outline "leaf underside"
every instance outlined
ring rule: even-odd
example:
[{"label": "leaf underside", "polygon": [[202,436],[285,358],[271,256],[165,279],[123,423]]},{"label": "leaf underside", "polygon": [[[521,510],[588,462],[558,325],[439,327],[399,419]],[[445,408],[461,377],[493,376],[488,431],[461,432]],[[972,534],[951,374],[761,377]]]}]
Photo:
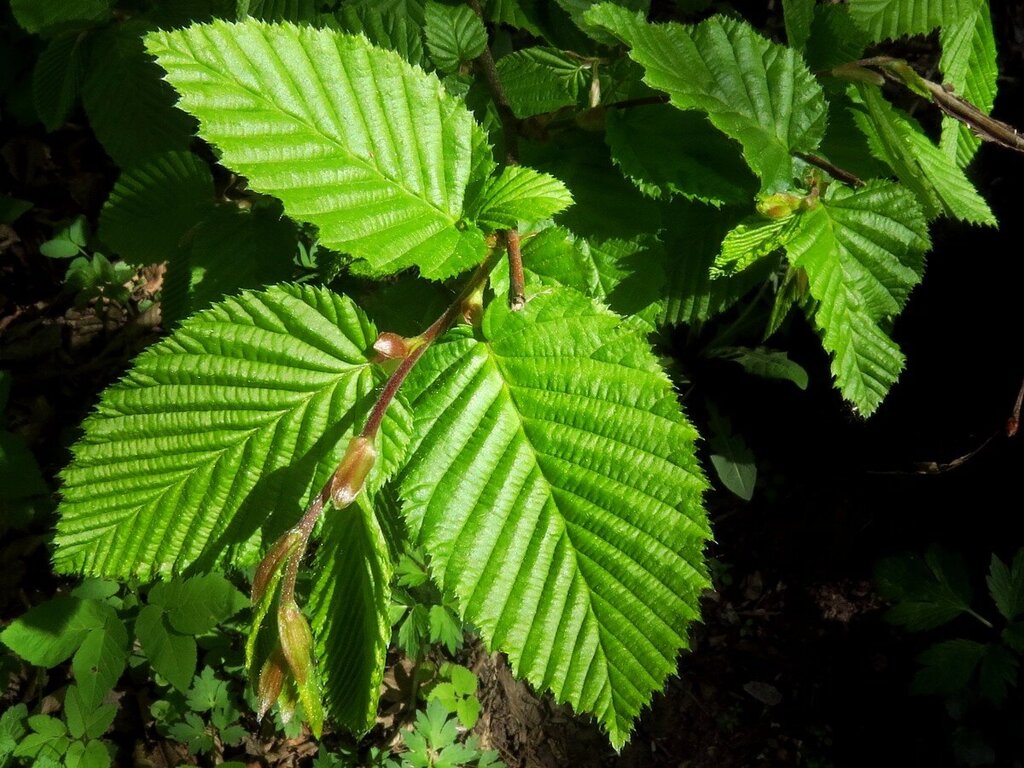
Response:
[{"label": "leaf underside", "polygon": [[406,384],[415,415],[413,450],[402,484],[403,510],[412,535],[429,550],[435,578],[456,599],[465,618],[479,627],[489,646],[506,651],[516,672],[580,711],[595,713],[617,748],[626,741],[634,719],[675,667],[677,654],[686,644],[686,624],[697,617],[699,592],[708,584],[701,548],[710,534],[700,498],[706,484],[692,451],[696,434],[680,411],[674,391],[641,335],[615,315],[572,290],[553,287],[533,297],[522,312],[511,313],[502,301],[490,304],[479,340],[463,328],[429,350]]},{"label": "leaf underside", "polygon": [[[148,577],[182,570],[193,563],[204,569],[224,560],[251,561],[256,554],[260,526],[272,537],[296,520],[311,494],[325,482],[341,458],[348,437],[361,426],[383,375],[368,364],[366,354],[377,334],[352,301],[324,290],[286,286],[232,298],[185,321],[173,335],[142,353],[125,379],[106,390],[95,412],[84,424],[85,434],[73,449],[74,460],[63,473],[63,497],[56,534],[55,566],[59,572],[116,577]],[[374,484],[395,467],[407,437],[409,417],[401,402],[394,403],[382,428],[382,465]]]}]

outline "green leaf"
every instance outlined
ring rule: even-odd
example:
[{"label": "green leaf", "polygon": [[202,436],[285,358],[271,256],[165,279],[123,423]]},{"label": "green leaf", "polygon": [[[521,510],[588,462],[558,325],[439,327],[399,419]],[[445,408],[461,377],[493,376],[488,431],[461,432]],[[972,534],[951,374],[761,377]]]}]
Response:
[{"label": "green leaf", "polygon": [[166,612],[169,623],[179,634],[198,635],[211,631],[220,623],[249,605],[249,599],[238,590],[221,574],[208,574],[185,579],[178,579],[154,585],[148,596],[149,603],[160,607]]},{"label": "green leaf", "polygon": [[1001,615],[1009,621],[1013,621],[1024,613],[1024,549],[1020,549],[1013,560],[1012,564],[1009,568],[996,555],[992,556],[987,582],[990,594]]},{"label": "green leaf", "polygon": [[280,197],[289,216],[318,225],[322,244],[366,260],[365,272],[383,275],[416,265],[431,280],[455,275],[484,259],[484,233],[463,218],[464,193],[471,180],[481,181],[493,167],[485,137],[462,102],[447,94],[440,82],[389,51],[374,48],[365,38],[305,27],[275,26],[252,21],[239,24],[221,22],[148,35],[147,44],[181,95],[181,106],[200,119],[200,135],[221,149],[223,163],[246,176],[254,189]]},{"label": "green leaf", "polygon": [[997,706],[1003,705],[1010,689],[1016,686],[1018,673],[1019,662],[1018,657],[1000,643],[991,643],[986,646],[984,655],[982,656],[979,673],[979,684],[982,694]]},{"label": "green leaf", "polygon": [[[562,228],[552,227],[526,239],[522,251],[528,297],[548,286],[568,287],[606,304],[620,315],[630,316],[653,329],[660,307],[664,286],[660,245],[652,238],[582,240]],[[507,260],[503,260],[491,274],[491,285],[497,295],[508,292],[508,275]]]},{"label": "green leaf", "polygon": [[731,423],[709,402],[709,435],[710,459],[717,475],[726,488],[744,501],[751,501],[754,492],[757,476],[757,468],[753,454],[741,436],[733,430]]},{"label": "green leaf", "polygon": [[495,300],[486,311],[479,340],[462,328],[428,350],[407,382],[415,415],[414,448],[402,484],[403,512],[413,538],[430,552],[434,579],[457,600],[463,618],[478,627],[489,647],[507,652],[516,672],[580,711],[595,713],[616,748],[625,743],[634,719],[671,672],[707,580],[701,549],[710,532],[700,503],[705,481],[693,454],[694,431],[680,411],[674,391],[640,333],[615,315],[572,290],[555,288],[531,298],[520,313]]},{"label": "green leaf", "polygon": [[393,50],[410,63],[426,68],[429,64],[424,51],[422,26],[411,17],[396,10],[384,11],[365,5],[347,5],[338,11],[335,16],[341,29],[349,33],[365,35],[370,42],[378,47]]},{"label": "green leaf", "polygon": [[229,705],[227,683],[217,678],[212,668],[206,665],[200,675],[195,676],[192,686],[186,697],[187,704],[193,712],[206,712],[218,707],[225,707]]},{"label": "green leaf", "polygon": [[46,495],[49,489],[42,475],[35,457],[20,435],[0,429],[0,485],[4,490],[4,502],[11,502]]},{"label": "green leaf", "polygon": [[815,150],[825,131],[826,107],[823,92],[795,50],[767,41],[746,23],[716,15],[696,26],[646,23],[642,17],[606,3],[589,10],[585,19],[606,28],[630,47],[629,56],[645,68],[645,83],[669,94],[671,103],[680,109],[703,110],[718,129],[739,142],[748,165],[760,177],[764,189],[789,188],[796,174],[792,152]]},{"label": "green leaf", "polygon": [[37,59],[33,72],[32,87],[33,101],[36,112],[47,131],[55,131],[64,124],[81,90],[84,79],[88,37],[85,33],[69,32],[52,39]]},{"label": "green leaf", "polygon": [[109,0],[11,0],[11,10],[18,24],[28,32],[45,36],[52,35],[69,28],[81,28],[99,24],[110,16]]},{"label": "green leaf", "polygon": [[393,566],[383,532],[371,505],[361,497],[356,504],[327,516],[313,571],[313,584],[309,601],[309,610],[315,645],[315,657],[320,678],[323,682],[327,709],[334,720],[356,734],[363,734],[375,721],[391,628],[386,610],[390,601]]},{"label": "green leaf", "polygon": [[[939,37],[941,49],[939,67],[943,74],[943,82],[952,85],[956,93],[987,114],[991,112],[996,95],[998,74],[997,54],[988,0],[980,0],[972,13],[950,18],[941,28]],[[943,116],[940,146],[950,159],[954,160],[959,167],[967,167],[982,142],[966,124],[949,116]]]},{"label": "green leaf", "polygon": [[82,600],[72,597],[57,597],[49,601],[36,606],[7,626],[0,635],[1,642],[31,664],[48,668],[56,666],[68,658],[76,651],[92,630],[104,627],[112,611],[108,605],[92,600]]},{"label": "green leaf", "polygon": [[656,231],[662,227],[662,205],[643,196],[612,163],[610,153],[599,133],[576,131],[563,131],[550,142],[540,145],[521,142],[520,150],[524,164],[550,174],[563,182],[572,194],[573,205],[558,217],[558,223],[585,238],[629,238]]},{"label": "green leaf", "polygon": [[783,247],[799,230],[802,221],[799,215],[791,215],[775,218],[755,214],[746,218],[729,231],[722,241],[721,250],[715,259],[711,272],[714,278],[732,275],[743,271],[759,260]]},{"label": "green leaf", "polygon": [[742,366],[748,373],[764,378],[785,380],[790,381],[802,390],[806,390],[808,383],[808,374],[802,366],[790,359],[785,351],[772,350],[764,347],[750,348],[724,348],[715,350],[715,355],[735,362]]},{"label": "green leaf", "polygon": [[561,181],[549,175],[521,166],[508,166],[498,175],[488,180],[480,193],[477,210],[472,211],[472,215],[478,222],[496,229],[517,227],[522,223],[533,223],[549,218],[572,205],[572,195]]},{"label": "green leaf", "polygon": [[168,152],[156,155],[137,165],[125,168],[120,175],[100,214],[98,234],[101,240],[126,260],[141,264],[174,260],[188,231],[214,207],[214,182],[209,166],[192,152]]},{"label": "green leaf", "polygon": [[586,85],[589,66],[586,62],[571,57],[557,49],[542,47],[531,47],[510,54],[499,59],[496,65],[498,73],[513,112],[518,118],[527,118],[577,104],[581,91]]},{"label": "green leaf", "polygon": [[850,14],[856,24],[870,35],[872,42],[912,35],[926,34],[944,23],[972,15],[982,0],[904,0],[849,0]]},{"label": "green leaf", "polygon": [[816,4],[816,0],[782,0],[783,15],[788,45],[798,51],[804,51],[811,32]]},{"label": "green leaf", "polygon": [[[588,16],[587,12],[599,4],[599,0],[554,0],[569,15],[572,21],[591,38],[607,45],[614,45],[616,41],[614,33],[610,34],[599,22],[595,22]],[[628,11],[637,12],[637,16],[646,17],[650,9],[651,0],[613,0],[614,5]]]},{"label": "green leaf", "polygon": [[443,644],[453,654],[463,642],[463,630],[462,626],[444,605],[433,605],[430,609],[429,619],[430,625],[430,639],[432,643]]},{"label": "green leaf", "polygon": [[[856,25],[850,16],[849,6],[829,3],[815,5],[811,30],[804,54],[810,70],[815,71],[830,69],[836,65],[855,61],[861,58],[868,42],[868,35]],[[829,117],[830,125],[836,113],[830,109]]]},{"label": "green leaf", "polygon": [[115,616],[110,616],[104,626],[90,631],[73,657],[72,668],[83,707],[88,710],[96,709],[119,680],[127,662],[128,642],[128,634],[122,621]]},{"label": "green leaf", "polygon": [[32,209],[33,203],[29,201],[4,195],[0,195],[0,223],[8,224],[12,224],[25,213]]},{"label": "green leaf", "polygon": [[881,595],[896,604],[887,613],[887,619],[912,631],[929,630],[947,623],[970,608],[971,590],[967,569],[962,557],[934,546],[926,552],[924,559],[917,556],[885,559],[879,563],[875,573]]},{"label": "green leaf", "polygon": [[873,154],[891,167],[899,179],[916,194],[930,220],[940,214],[975,224],[996,225],[996,220],[988,205],[954,161],[928,138],[916,120],[890,104],[884,97],[878,87],[866,84],[858,84],[854,87],[865,110],[854,114],[856,122],[867,138]]},{"label": "green leaf", "polygon": [[318,15],[319,6],[324,5],[316,0],[236,0],[237,14],[240,18],[248,16],[269,22],[290,22],[297,23],[314,21]]},{"label": "green leaf", "polygon": [[427,0],[425,7],[425,31],[427,47],[435,64],[444,71],[456,71],[463,63],[468,62],[480,55],[487,45],[487,32],[482,21],[468,5],[447,6],[432,0]]},{"label": "green leaf", "polygon": [[699,204],[686,203],[673,208],[669,219],[673,224],[665,236],[665,268],[666,280],[665,297],[660,322],[670,325],[683,324],[697,325],[728,309],[754,288],[768,279],[777,262],[771,259],[760,259],[749,268],[724,277],[712,277],[712,268],[727,232],[738,223],[739,215],[735,210],[715,210]]},{"label": "green leaf", "polygon": [[150,662],[154,670],[180,691],[185,692],[189,689],[197,665],[197,646],[193,637],[179,634],[170,627],[163,609],[155,605],[147,605],[140,610],[135,625],[135,631],[143,652]]},{"label": "green leaf", "polygon": [[960,693],[966,689],[986,650],[986,644],[964,639],[954,639],[934,644],[919,656],[917,661],[923,667],[918,670],[911,687],[912,692],[916,694],[931,694],[948,695]]},{"label": "green leaf", "polygon": [[668,104],[625,109],[609,110],[606,120],[606,137],[615,163],[640,190],[650,197],[667,199],[677,195],[718,206],[725,204],[747,204],[758,187],[742,158],[739,145],[711,125],[705,116],[695,112],[681,112]]},{"label": "green leaf", "polygon": [[178,253],[169,266],[164,285],[162,311],[165,321],[179,319],[199,309],[205,309],[226,296],[246,288],[253,289],[283,281],[291,276],[294,270],[292,259],[296,250],[297,234],[293,223],[278,214],[279,204],[275,200],[272,207],[263,206],[247,211],[231,206],[221,206],[212,211],[194,227],[188,247]]},{"label": "green leaf", "polygon": [[[74,461],[65,471],[55,561],[59,572],[142,577],[179,571],[189,564],[212,565],[233,555],[245,563],[257,560],[255,533],[262,524],[270,540],[298,519],[309,497],[324,484],[339,462],[351,435],[361,426],[385,374],[368,363],[367,356],[377,332],[351,300],[321,289],[285,286],[230,299],[185,321],[173,335],[142,353],[126,378],[106,391],[95,414],[85,421],[85,435],[74,447]],[[369,483],[376,489],[400,459],[410,420],[400,399],[388,411],[378,448],[381,456]]]},{"label": "green leaf", "polygon": [[83,88],[83,102],[91,127],[105,150],[122,167],[131,166],[161,152],[186,150],[195,133],[195,120],[174,107],[174,92],[161,78],[161,72],[144,50],[141,36],[147,29],[142,21],[130,21],[102,31],[91,44],[90,70]]},{"label": "green leaf", "polygon": [[872,182],[857,191],[833,184],[818,207],[801,215],[800,229],[785,245],[792,266],[806,270],[811,294],[818,303],[813,315],[815,324],[822,330],[824,348],[833,356],[832,372],[843,395],[865,418],[873,413],[903,370],[904,358],[897,345],[883,332],[882,324],[899,314],[912,288],[919,282],[924,270],[923,255],[929,244],[926,224],[912,195],[902,187],[886,182]]},{"label": "green leaf", "polygon": [[[106,742],[98,740],[93,740],[85,743],[79,742],[72,744],[64,758],[64,764],[66,768],[109,768],[112,764],[112,759]],[[73,765],[70,759],[72,749],[79,745],[81,746],[77,766]]]},{"label": "green leaf", "polygon": [[101,705],[92,703],[81,691],[78,685],[73,685],[68,687],[65,699],[65,713],[69,733],[74,739],[91,738],[100,738],[112,723],[119,707],[115,704]]}]

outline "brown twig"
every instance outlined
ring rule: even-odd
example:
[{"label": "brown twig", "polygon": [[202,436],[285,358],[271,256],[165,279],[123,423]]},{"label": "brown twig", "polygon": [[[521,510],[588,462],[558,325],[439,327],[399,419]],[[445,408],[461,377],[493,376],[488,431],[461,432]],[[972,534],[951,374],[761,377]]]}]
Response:
[{"label": "brown twig", "polygon": [[865,182],[854,174],[839,167],[819,156],[802,152],[793,152],[795,156],[816,167],[823,170],[834,178],[852,187],[858,188],[864,186]]},{"label": "brown twig", "polygon": [[[460,292],[439,317],[420,335],[408,341],[412,348],[388,379],[376,401],[359,436],[372,442],[376,437],[387,411],[410,372],[431,344],[451,328],[462,314],[464,303],[486,280],[495,262],[496,247],[490,251],[487,257],[463,286]],[[281,602],[286,603],[293,598],[299,567],[307,549],[312,530],[331,497],[337,476],[346,469],[344,460],[307,507],[298,523],[284,535],[298,534],[299,542],[295,549],[289,554],[281,584]]]},{"label": "brown twig", "polygon": [[987,115],[971,102],[954,93],[951,86],[939,84],[920,75],[904,60],[887,56],[875,56],[844,64],[827,71],[827,73],[840,78],[854,81],[881,76],[931,100],[945,114],[967,125],[978,138],[1018,152],[1024,152],[1024,135],[1011,125]]},{"label": "brown twig", "polygon": [[[520,122],[513,112],[506,92],[498,74],[489,42],[477,59],[482,70],[501,122],[504,147],[504,166],[514,166],[519,164],[518,136],[520,128]],[[508,300],[510,308],[514,311],[522,309],[525,304],[524,275],[518,233],[514,228],[499,232],[508,246],[509,272],[510,283]],[[479,0],[468,0],[469,5],[481,21],[486,21]]]}]

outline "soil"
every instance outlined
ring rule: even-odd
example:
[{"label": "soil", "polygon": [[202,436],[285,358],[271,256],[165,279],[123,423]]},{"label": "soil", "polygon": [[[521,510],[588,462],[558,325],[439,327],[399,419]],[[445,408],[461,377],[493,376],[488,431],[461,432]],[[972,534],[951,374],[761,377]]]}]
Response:
[{"label": "soil", "polygon": [[[929,641],[887,625],[871,573],[880,558],[940,542],[966,554],[979,592],[991,552],[1008,559],[1024,541],[1020,521],[1024,439],[1007,437],[1005,426],[1024,378],[1021,243],[1024,239],[1024,156],[985,146],[971,172],[1002,224],[999,232],[945,223],[935,225],[927,275],[893,330],[908,359],[907,369],[878,414],[866,423],[849,411],[827,381],[827,361],[810,329],[794,322],[784,343],[813,376],[806,393],[784,383],[758,382],[729,369],[693,359],[684,338],[673,351],[752,445],[761,476],[753,502],[744,503],[719,490],[709,497],[716,541],[711,548],[716,589],[703,600],[704,622],[693,628],[692,648],[639,723],[630,745],[616,755],[596,727],[514,680],[503,658],[475,650],[470,662],[480,676],[483,717],[478,730],[511,766],[660,766],[664,767],[946,765],[985,753],[954,748],[964,725],[981,734],[999,765],[1024,765],[1024,709],[1019,691],[1001,711],[983,709],[956,721],[937,698],[910,696],[915,657]],[[0,363],[14,375],[7,425],[25,438],[49,479],[65,464],[79,424],[104,387],[118,378],[138,351],[161,335],[158,303],[139,311],[160,290],[161,270],[149,266],[135,277],[128,307],[106,301],[78,307],[62,287],[64,264],[39,255],[38,244],[50,236],[54,222],[82,212],[94,220],[116,174],[84,125],[71,125],[52,135],[0,126],[0,188],[38,204],[16,227],[0,226]],[[52,594],[59,584],[49,571],[46,524],[4,538],[0,548],[0,617],[6,620]],[[995,113],[1015,126],[1024,124],[1024,8],[995,4],[1003,78]],[[256,764],[290,764],[311,750],[301,742],[265,750]],[[149,744],[135,764],[174,764],[182,756],[166,745]],[[8,696],[25,693],[15,679]],[[954,631],[974,632],[966,622]]]}]

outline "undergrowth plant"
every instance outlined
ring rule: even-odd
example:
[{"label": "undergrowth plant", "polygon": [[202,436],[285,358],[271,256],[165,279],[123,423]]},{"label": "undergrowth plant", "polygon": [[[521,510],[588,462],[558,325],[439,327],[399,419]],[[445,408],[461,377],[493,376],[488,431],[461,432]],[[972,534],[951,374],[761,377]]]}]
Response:
[{"label": "undergrowth plant", "polygon": [[[758,31],[737,14],[699,2],[658,9],[653,23],[647,2],[315,2],[123,3],[114,16],[108,0],[11,0],[18,23],[46,42],[33,78],[36,112],[47,128],[58,128],[80,101],[98,139],[123,170],[99,217],[94,244],[68,229],[68,257],[100,247],[133,264],[168,262],[161,304],[170,335],[141,354],[125,378],[105,391],[63,473],[53,561],[59,573],[128,580],[252,569],[253,620],[246,654],[260,712],[297,707],[318,735],[326,718],[358,735],[372,726],[394,619],[409,650],[424,636],[456,646],[464,621],[536,688],[597,719],[617,749],[675,666],[709,579],[703,551],[711,533],[701,498],[708,485],[695,453],[698,437],[652,344],[674,325],[698,330],[724,312],[755,321],[764,341],[799,313],[817,330],[840,395],[865,419],[878,408],[906,364],[891,327],[924,273],[930,222],[941,217],[992,227],[996,219],[965,173],[982,139],[1019,149],[1015,131],[989,117],[996,88],[995,48],[987,0],[852,0],[844,5],[784,0],[784,29]],[[806,387],[808,375],[782,353],[725,333],[707,352]],[[941,81],[933,83],[879,42],[939,31]],[[155,598],[156,586],[135,622],[136,632],[175,631],[174,610]],[[754,478],[724,452],[715,467],[738,494],[750,496]],[[417,728],[444,740],[453,725],[436,697]],[[194,750],[207,749],[208,721],[194,708],[179,712],[196,732]],[[181,690],[195,671],[161,669],[153,668]],[[921,100],[932,104],[928,130],[906,109]],[[430,582],[437,595],[403,603],[403,595]]]}]

